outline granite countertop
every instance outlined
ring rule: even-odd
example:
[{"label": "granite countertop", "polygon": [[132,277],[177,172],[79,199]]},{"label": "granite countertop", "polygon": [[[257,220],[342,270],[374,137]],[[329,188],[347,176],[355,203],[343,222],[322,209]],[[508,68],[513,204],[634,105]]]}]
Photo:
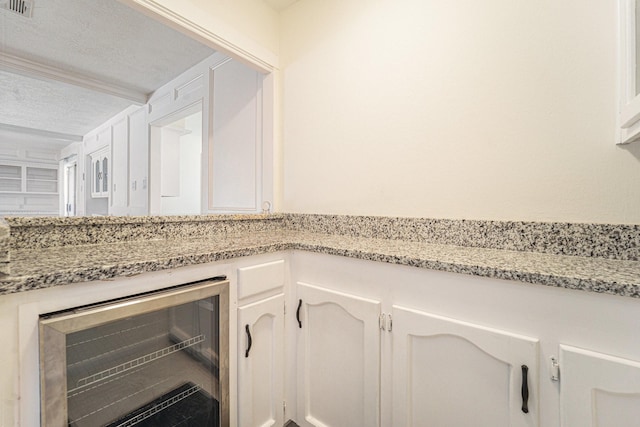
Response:
[{"label": "granite countertop", "polygon": [[640,298],[640,261],[615,260],[611,259],[449,245],[393,239],[371,238],[287,230],[272,230],[246,233],[232,233],[206,239],[165,239],[33,249],[16,249],[11,251],[11,275],[0,276],[0,295],[93,280],[101,280],[190,265],[286,250],[300,250],[451,272],[632,297]]}]

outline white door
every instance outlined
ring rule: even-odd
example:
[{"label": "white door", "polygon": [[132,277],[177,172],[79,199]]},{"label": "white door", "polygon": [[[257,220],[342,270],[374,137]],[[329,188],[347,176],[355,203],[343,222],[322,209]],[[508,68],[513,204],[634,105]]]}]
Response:
[{"label": "white door", "polygon": [[76,190],[77,162],[73,161],[72,163],[65,164],[64,171],[64,186],[65,184],[64,193],[64,216],[76,216],[76,201],[77,197]]},{"label": "white door", "polygon": [[538,363],[538,340],[531,338],[394,305],[392,313],[393,367],[392,373],[393,395],[392,408],[393,426],[473,427],[480,426],[503,427],[538,426]]},{"label": "white door", "polygon": [[125,117],[113,125],[112,160],[111,170],[112,168],[111,180],[112,192],[110,213],[114,215],[126,215],[128,212],[128,183],[129,179],[128,175],[129,171],[128,157],[129,153],[129,128],[128,117]]},{"label": "white door", "polygon": [[147,118],[145,108],[143,107],[129,115],[129,180],[130,194],[129,206],[131,215],[148,215],[148,192],[147,188],[149,157],[149,144]]},{"label": "white door", "polygon": [[377,301],[302,283],[297,283],[297,296],[299,300],[297,314],[299,331],[298,342],[298,421],[301,426],[336,427],[374,427],[379,425],[380,365],[380,339],[379,318],[382,305]]},{"label": "white door", "polygon": [[566,427],[633,427],[640,426],[640,362],[621,358],[564,345],[560,345],[560,380],[561,426]]},{"label": "white door", "polygon": [[284,345],[284,295],[280,294],[248,305],[243,306],[238,309],[239,340],[238,359],[238,427],[257,427],[281,426],[285,423],[283,419]]}]

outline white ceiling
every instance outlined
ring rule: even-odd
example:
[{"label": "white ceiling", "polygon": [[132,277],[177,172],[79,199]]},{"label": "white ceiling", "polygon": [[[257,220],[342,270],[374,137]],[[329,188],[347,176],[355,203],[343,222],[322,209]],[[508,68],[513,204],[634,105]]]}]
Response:
[{"label": "white ceiling", "polygon": [[[135,99],[149,95],[156,89],[213,53],[214,51],[114,0],[35,0],[32,18],[26,18],[0,8],[0,124],[30,128],[71,135],[83,135],[132,104],[125,96],[130,92]],[[93,91],[69,84],[46,80],[41,76],[15,74],[15,67],[8,64],[16,58],[20,61],[24,60],[38,69],[42,66],[55,72],[95,82],[99,86],[119,88],[118,96]]]}]

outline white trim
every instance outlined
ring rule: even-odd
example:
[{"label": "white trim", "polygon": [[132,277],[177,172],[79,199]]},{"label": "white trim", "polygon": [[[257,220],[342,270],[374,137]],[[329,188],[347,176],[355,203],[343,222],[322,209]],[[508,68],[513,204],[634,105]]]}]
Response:
[{"label": "white trim", "polygon": [[60,82],[125,99],[129,100],[140,105],[146,104],[148,98],[147,94],[140,92],[88,76],[25,59],[2,52],[0,52],[0,69],[47,81],[55,81]]},{"label": "white trim", "polygon": [[640,82],[636,82],[636,69],[639,58],[636,58],[636,0],[619,0],[618,4],[619,10],[619,69],[619,110],[616,142],[621,145],[640,139],[640,97],[637,93],[636,87]]},{"label": "white trim", "polygon": [[73,142],[83,142],[83,136],[63,133],[54,132],[38,129],[23,127],[4,123],[0,123],[0,130],[4,130],[23,134],[27,134],[37,136],[58,140]]},{"label": "white trim", "polygon": [[[238,33],[234,35],[235,42],[190,20],[163,6],[154,0],[117,0],[131,7],[198,41],[216,50],[229,55],[256,68],[261,72],[268,73],[277,68],[278,56],[258,45],[253,41]],[[238,43],[242,43],[246,47],[241,47]]]}]

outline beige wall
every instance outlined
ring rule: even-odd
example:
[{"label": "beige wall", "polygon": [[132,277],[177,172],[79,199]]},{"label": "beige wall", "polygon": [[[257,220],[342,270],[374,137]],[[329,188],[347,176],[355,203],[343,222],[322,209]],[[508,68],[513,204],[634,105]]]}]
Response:
[{"label": "beige wall", "polygon": [[537,220],[640,223],[640,143],[628,146],[615,146],[617,103],[617,6],[615,1],[549,0],[530,2],[507,0],[303,0],[282,13],[280,56],[283,79],[284,188],[282,210],[292,212],[389,215],[481,219]]}]

